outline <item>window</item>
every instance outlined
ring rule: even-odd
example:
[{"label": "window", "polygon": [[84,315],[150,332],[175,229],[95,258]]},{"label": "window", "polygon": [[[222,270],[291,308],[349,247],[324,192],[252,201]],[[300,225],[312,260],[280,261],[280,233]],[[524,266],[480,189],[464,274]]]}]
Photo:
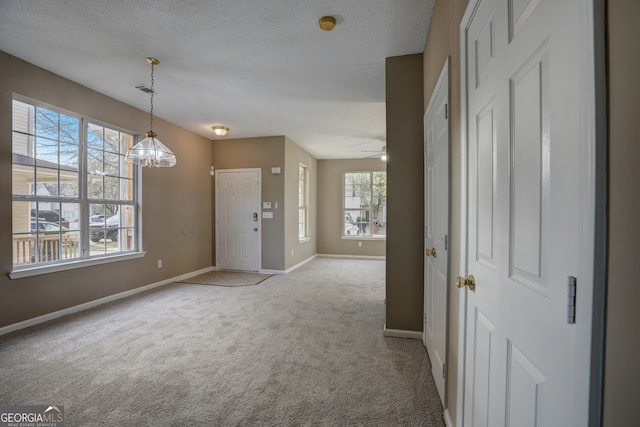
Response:
[{"label": "window", "polygon": [[344,220],[343,237],[385,238],[386,234],[386,197],[387,183],[386,172],[349,172],[344,174],[343,201],[343,210]]},{"label": "window", "polygon": [[299,215],[298,220],[299,236],[299,240],[304,240],[309,237],[308,228],[308,167],[299,163],[298,197],[298,207]]},{"label": "window", "polygon": [[136,179],[133,166],[125,162],[125,154],[134,141],[133,135],[33,102],[13,99],[12,117],[12,177],[13,197],[12,206],[13,268],[19,268],[61,263],[134,251],[137,247],[136,206]]}]

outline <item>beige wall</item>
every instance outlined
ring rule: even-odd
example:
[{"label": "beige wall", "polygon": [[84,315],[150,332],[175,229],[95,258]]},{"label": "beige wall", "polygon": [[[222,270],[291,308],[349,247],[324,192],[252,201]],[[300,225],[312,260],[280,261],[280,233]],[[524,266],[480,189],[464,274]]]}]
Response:
[{"label": "beige wall", "polygon": [[386,113],[388,164],[387,162],[388,195],[386,255],[386,328],[411,331],[422,331],[423,305],[423,213],[424,209],[423,150],[423,54],[386,58]]},{"label": "beige wall", "polygon": [[[10,227],[0,228],[0,300],[0,327],[204,268],[211,265],[211,179],[209,172],[211,153],[211,141],[162,120],[155,119],[154,130],[164,143],[176,153],[178,164],[174,168],[144,169],[142,176],[142,190],[143,249],[148,252],[143,258],[14,280],[10,280],[6,273],[12,269],[12,240]],[[12,95],[15,93],[140,134],[148,130],[148,113],[119,102],[0,51],[0,224],[11,224],[11,161],[12,144],[11,127]],[[157,269],[157,259],[162,259],[164,267]],[[158,105],[165,101],[158,99]]]},{"label": "beige wall", "polygon": [[[378,158],[369,159],[318,160],[318,179],[319,183],[318,194],[318,254],[361,256],[385,256],[386,240],[364,240],[342,239],[344,221],[341,213],[343,208],[342,194],[343,176],[345,172],[372,171],[386,171],[386,164]],[[358,247],[358,242],[362,242],[362,247]]]},{"label": "beige wall", "polygon": [[[225,169],[261,168],[261,201],[272,201],[273,219],[262,219],[262,269],[267,270],[284,271],[316,254],[316,218],[317,160],[288,138],[284,136],[238,139],[223,139],[214,141],[212,163],[216,170]],[[309,167],[310,232],[312,238],[307,242],[298,242],[298,163],[303,163]],[[272,167],[281,167],[281,174],[272,175]],[[213,188],[213,200],[215,206],[215,188]],[[215,247],[215,224],[213,241]],[[216,265],[214,253],[212,264]],[[277,202],[278,208],[274,208]]]},{"label": "beige wall", "polygon": [[640,38],[640,3],[636,0],[608,0],[608,72],[609,110],[608,114],[609,142],[609,237],[604,393],[604,427],[640,425],[640,414],[638,407],[640,392],[640,365],[637,358],[640,353],[640,311],[637,306],[640,299],[640,287],[638,283],[638,262],[640,234],[640,193],[637,186],[640,181],[640,169],[637,164],[640,157],[640,84],[638,80],[640,73],[640,57],[638,53],[638,42]]},{"label": "beige wall", "polygon": [[[270,270],[285,270],[285,196],[284,191],[285,173],[285,136],[274,136],[260,138],[238,139],[226,139],[214,141],[212,163],[216,170],[225,169],[261,168],[261,200],[279,204],[277,209],[273,209],[274,219],[262,219],[262,225],[261,236],[262,268]],[[272,167],[282,167],[283,174],[274,175],[270,172]],[[215,249],[215,227],[213,228],[214,237],[212,241]],[[215,206],[215,187],[213,193],[213,200]],[[215,254],[212,263],[216,265]]]},{"label": "beige wall", "polygon": [[450,188],[451,192],[450,219],[450,247],[449,251],[450,265],[448,325],[447,383],[445,403],[455,424],[457,404],[456,400],[458,375],[457,369],[458,361],[458,340],[459,326],[458,317],[459,291],[455,282],[460,270],[460,220],[461,180],[462,172],[460,168],[462,151],[460,129],[460,44],[459,27],[469,0],[436,0],[424,52],[424,94],[423,105],[425,111],[447,57],[450,57],[450,94],[449,99],[450,121],[450,171],[451,177]]},{"label": "beige wall", "polygon": [[[285,269],[289,269],[297,264],[306,260],[317,253],[317,190],[318,186],[317,165],[317,160],[288,138],[285,138],[285,164],[283,172],[285,176],[285,246],[284,250],[285,264]],[[308,192],[309,203],[308,208],[309,222],[308,226],[309,232],[309,241],[300,242],[298,236],[298,178],[299,164],[303,164],[308,167]]]}]

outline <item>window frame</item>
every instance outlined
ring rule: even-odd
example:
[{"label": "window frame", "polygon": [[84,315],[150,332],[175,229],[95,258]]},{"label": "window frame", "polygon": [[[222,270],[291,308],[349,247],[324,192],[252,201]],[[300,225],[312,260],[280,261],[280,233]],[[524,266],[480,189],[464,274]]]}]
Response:
[{"label": "window frame", "polygon": [[[370,178],[370,197],[373,199],[374,174],[379,173],[387,174],[387,170],[349,170],[342,173],[342,189],[341,194],[342,198],[341,205],[342,206],[340,224],[340,238],[343,240],[386,240],[386,234],[371,234],[367,235],[359,234],[354,235],[345,233],[345,220],[347,211],[352,211],[356,210],[363,211],[368,211],[369,217],[368,226],[372,231],[374,228],[374,223],[373,206],[369,206],[368,208],[348,208],[345,206],[346,192],[346,178],[348,174],[369,174]],[[384,207],[386,208],[386,194]]]},{"label": "window frame", "polygon": [[[309,166],[299,162],[298,167],[298,242],[305,242],[310,240],[309,227]],[[301,176],[304,180],[303,193],[300,192]],[[301,226],[303,227],[303,235],[300,234]],[[301,217],[305,222],[301,224]],[[303,169],[304,173],[300,174]],[[303,196],[301,201],[301,195]]]},{"label": "window frame", "polygon": [[[71,198],[58,194],[54,196],[44,196],[36,194],[16,194],[12,189],[12,217],[11,224],[12,243],[15,236],[13,220],[13,207],[15,202],[25,202],[30,204],[30,208],[35,204],[45,202],[58,203],[60,208],[62,204],[78,204],[77,232],[78,236],[78,257],[18,265],[12,264],[9,277],[13,279],[107,263],[142,257],[146,254],[142,249],[141,196],[141,171],[139,166],[133,164],[130,177],[132,182],[131,199],[108,199],[103,196],[102,201],[121,206],[131,206],[133,210],[132,226],[133,244],[131,249],[122,250],[119,242],[117,252],[107,253],[105,244],[105,253],[91,255],[90,245],[90,224],[89,220],[90,206],[96,203],[88,194],[88,179],[89,124],[91,124],[130,136],[132,145],[138,141],[138,135],[134,132],[41,101],[14,93],[12,97],[12,123],[11,127],[12,155],[12,184],[15,176],[14,167],[19,163],[14,163],[14,136],[16,132],[24,133],[14,128],[14,110],[13,103],[16,101],[37,109],[45,109],[78,120],[78,140],[77,157],[78,193]],[[29,138],[37,138],[36,127],[25,135]],[[118,179],[129,179],[129,175],[123,175],[122,169],[118,169]],[[49,168],[59,175],[62,165],[58,161],[57,168]],[[59,153],[60,136],[58,137],[58,157]],[[32,124],[37,127],[37,117]],[[34,158],[34,168],[38,169]],[[105,152],[104,145],[101,152]],[[122,210],[118,209],[118,215]],[[58,214],[62,216],[61,210]]]}]

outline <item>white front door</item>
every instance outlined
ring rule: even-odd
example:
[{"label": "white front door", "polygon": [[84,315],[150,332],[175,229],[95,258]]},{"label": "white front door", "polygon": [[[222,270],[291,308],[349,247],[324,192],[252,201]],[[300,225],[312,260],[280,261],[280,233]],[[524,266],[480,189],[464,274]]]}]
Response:
[{"label": "white front door", "polygon": [[260,265],[260,180],[260,170],[251,169],[247,170],[216,170],[216,196],[217,252],[218,268],[222,270],[251,271],[260,271]]},{"label": "white front door", "polygon": [[589,180],[588,140],[583,138],[587,123],[584,105],[594,104],[582,77],[590,75],[585,57],[593,41],[580,37],[589,15],[587,2],[578,0],[472,0],[463,21],[464,83],[466,90],[467,182],[468,202],[467,209],[466,276],[475,276],[475,291],[466,288],[466,330],[464,396],[464,426],[583,426],[588,409],[588,372],[583,370],[589,359],[590,315],[569,321],[571,292],[568,285],[576,278],[579,294],[587,301],[593,287],[590,269],[581,263],[581,257],[593,253],[593,241],[581,239],[581,230],[588,229],[593,216],[588,212]]},{"label": "white front door", "polygon": [[448,277],[449,193],[449,125],[448,121],[449,63],[447,59],[424,116],[425,184],[425,239],[424,272],[424,309],[423,342],[428,351],[432,367],[432,372],[441,400],[444,406],[446,375],[445,368],[447,341]]}]

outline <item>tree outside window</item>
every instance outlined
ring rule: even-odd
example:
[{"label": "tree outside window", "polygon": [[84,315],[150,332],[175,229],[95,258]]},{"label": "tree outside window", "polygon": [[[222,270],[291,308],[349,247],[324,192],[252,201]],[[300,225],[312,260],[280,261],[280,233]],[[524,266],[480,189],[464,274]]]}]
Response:
[{"label": "tree outside window", "polygon": [[14,99],[12,106],[12,185],[13,191],[12,214],[13,248],[13,266],[19,268],[48,263],[59,263],[97,256],[103,256],[136,250],[136,200],[134,167],[124,161],[125,154],[134,141],[133,135],[90,122],[86,119],[28,100]]},{"label": "tree outside window", "polygon": [[343,237],[364,237],[381,238],[386,236],[386,211],[387,179],[386,172],[346,172],[344,176],[343,200],[344,226]]}]

